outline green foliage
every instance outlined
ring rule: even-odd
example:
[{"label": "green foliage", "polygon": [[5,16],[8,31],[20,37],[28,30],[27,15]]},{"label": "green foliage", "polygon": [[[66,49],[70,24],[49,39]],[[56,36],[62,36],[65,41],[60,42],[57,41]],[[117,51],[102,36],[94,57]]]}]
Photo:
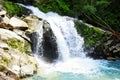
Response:
[{"label": "green foliage", "polygon": [[20,6],[12,2],[5,0],[3,1],[3,5],[6,9],[9,15],[11,16],[15,15],[20,16],[23,14],[23,7]]},{"label": "green foliage", "polygon": [[[3,56],[1,56],[0,60],[0,64],[8,65],[7,64],[9,63],[9,59],[7,57]],[[0,65],[0,71],[2,69]]]},{"label": "green foliage", "polygon": [[83,10],[89,13],[90,12],[91,13],[95,13],[97,11],[95,7],[91,5],[84,5],[83,9],[85,9]]},{"label": "green foliage", "polygon": [[69,5],[65,4],[66,3],[62,0],[46,0],[48,1],[44,0],[46,1],[36,2],[35,1],[34,6],[36,6],[42,11],[47,12],[51,11],[56,12],[60,14],[66,14],[67,13],[68,14],[70,12]]},{"label": "green foliage", "polygon": [[89,48],[96,45],[100,40],[102,40],[104,34],[103,30],[102,32],[99,28],[94,27],[90,27],[86,25],[84,25],[86,24],[79,21],[76,21],[76,27],[79,34],[82,34],[80,35],[84,37],[85,44],[85,48]]}]

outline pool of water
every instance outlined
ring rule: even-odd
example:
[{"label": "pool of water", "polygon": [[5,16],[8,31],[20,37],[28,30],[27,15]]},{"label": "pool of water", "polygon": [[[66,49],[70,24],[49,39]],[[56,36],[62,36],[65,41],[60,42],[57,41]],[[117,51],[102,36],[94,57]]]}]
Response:
[{"label": "pool of water", "polygon": [[[99,60],[85,59],[80,60],[76,59],[74,59],[67,62],[64,62],[58,63],[54,65],[50,66],[50,65],[46,67],[45,65],[40,68],[41,70],[39,71],[39,75],[35,75],[32,77],[25,79],[28,80],[120,80],[120,60],[114,61]],[[80,62],[82,63],[79,63]]]}]

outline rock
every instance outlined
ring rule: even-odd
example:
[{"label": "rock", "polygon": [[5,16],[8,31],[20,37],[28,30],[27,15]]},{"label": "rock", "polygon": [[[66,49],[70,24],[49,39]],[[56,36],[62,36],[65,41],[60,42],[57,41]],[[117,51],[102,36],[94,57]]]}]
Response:
[{"label": "rock", "polygon": [[4,49],[5,50],[9,50],[9,46],[5,43],[0,41],[0,48]]},{"label": "rock", "polygon": [[116,60],[116,58],[112,57],[107,57],[107,60]]},{"label": "rock", "polygon": [[30,39],[26,34],[25,32],[17,29],[14,29],[14,32],[26,40],[30,43],[32,43]]},{"label": "rock", "polygon": [[0,23],[0,28],[8,29],[9,30],[13,30],[13,26],[12,26],[9,24],[4,23]]},{"label": "rock", "polygon": [[36,16],[32,15],[31,15],[29,16],[28,16],[24,19],[27,23],[29,27],[26,31],[26,33],[32,33],[33,32],[41,26],[42,26],[43,21],[38,19]]},{"label": "rock", "polygon": [[[97,58],[99,59],[101,55],[103,57],[103,59],[107,59],[107,60],[114,60],[120,58],[120,41],[115,36],[111,36],[112,34],[111,35],[109,34],[109,36],[107,35],[108,37],[104,36],[103,40],[101,41],[101,43],[100,43],[94,48],[93,53],[91,53],[90,55],[92,54],[92,57],[94,58],[95,56],[97,56]],[[108,37],[109,37],[109,38]]]},{"label": "rock", "polygon": [[0,23],[4,23],[9,24],[9,20],[10,21],[8,17],[6,15],[6,11],[2,10],[1,12],[0,10]]},{"label": "rock", "polygon": [[18,29],[24,30],[28,29],[28,27],[27,23],[22,20],[19,19],[15,17],[12,17],[10,20],[9,24],[15,28],[20,28]]},{"label": "rock", "polygon": [[30,64],[22,66],[20,72],[21,70],[20,75],[21,77],[28,76],[32,76],[34,73],[36,71],[34,66]]},{"label": "rock", "polygon": [[[36,67],[37,63],[34,57],[30,56],[29,56],[26,54],[21,54],[23,53],[19,54],[14,54],[16,53],[12,54],[11,54],[13,58],[11,62],[13,63],[10,64],[10,68],[21,77],[24,77],[33,75],[37,70],[37,65]],[[32,60],[32,58],[33,58],[33,59]],[[33,60],[35,61],[32,61]]]},{"label": "rock", "polygon": [[4,29],[0,28],[0,39],[2,40],[6,40],[14,38],[16,39],[24,42],[24,39],[17,35],[16,33],[9,30]]},{"label": "rock", "polygon": [[4,80],[19,80],[19,76],[7,67],[3,65],[0,65],[1,69],[2,67],[1,71],[3,72],[0,73],[0,77]]}]

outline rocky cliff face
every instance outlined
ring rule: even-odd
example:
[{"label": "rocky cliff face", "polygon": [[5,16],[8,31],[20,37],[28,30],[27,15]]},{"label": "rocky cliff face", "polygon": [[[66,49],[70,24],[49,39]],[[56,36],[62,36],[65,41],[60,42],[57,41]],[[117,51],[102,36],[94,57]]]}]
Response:
[{"label": "rocky cliff face", "polygon": [[85,45],[85,49],[88,53],[87,56],[89,56],[95,59],[104,59],[111,60],[115,60],[120,58],[120,42],[111,32],[102,30],[102,29],[94,27],[94,26],[81,22],[83,21],[80,21],[76,22],[76,27],[78,31],[78,33],[82,34],[80,35],[84,37]]},{"label": "rocky cliff face", "polygon": [[[0,25],[0,80],[19,80],[21,77],[30,76],[37,72],[37,64],[36,60],[34,56],[32,56],[31,43],[31,42],[30,38],[25,35],[28,34],[28,31],[33,31],[30,33],[32,33],[37,25],[38,28],[37,24],[33,26],[34,25],[30,26],[27,22],[27,18],[26,20],[25,18],[26,22],[17,17],[11,17],[10,19],[6,16],[6,12],[5,11],[1,11],[0,14],[0,20],[1,18]],[[33,21],[35,20],[34,18]]]}]

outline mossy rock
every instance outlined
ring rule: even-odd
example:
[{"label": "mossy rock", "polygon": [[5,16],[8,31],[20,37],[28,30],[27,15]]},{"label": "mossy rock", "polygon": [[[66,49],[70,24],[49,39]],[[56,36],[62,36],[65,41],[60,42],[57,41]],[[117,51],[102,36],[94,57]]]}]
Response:
[{"label": "mossy rock", "polygon": [[0,72],[4,70],[4,68],[1,64],[0,67]]},{"label": "mossy rock", "polygon": [[10,47],[14,49],[18,49],[20,52],[24,52],[25,53],[29,51],[29,52],[33,52],[31,50],[31,44],[26,41],[25,42],[12,38],[14,39],[8,39],[6,42]]},{"label": "mossy rock", "polygon": [[90,26],[92,25],[87,25],[87,24],[82,22],[78,20],[78,21],[75,22],[78,33],[83,37],[84,37],[85,44],[85,48],[89,48],[94,46],[102,40],[104,35],[104,31],[103,31],[100,29],[96,27],[91,26],[93,27]]},{"label": "mossy rock", "polygon": [[[7,57],[3,56],[2,56],[0,60],[0,64],[7,65],[8,65],[9,61],[9,59]],[[0,68],[1,68],[1,67],[0,66]]]}]

